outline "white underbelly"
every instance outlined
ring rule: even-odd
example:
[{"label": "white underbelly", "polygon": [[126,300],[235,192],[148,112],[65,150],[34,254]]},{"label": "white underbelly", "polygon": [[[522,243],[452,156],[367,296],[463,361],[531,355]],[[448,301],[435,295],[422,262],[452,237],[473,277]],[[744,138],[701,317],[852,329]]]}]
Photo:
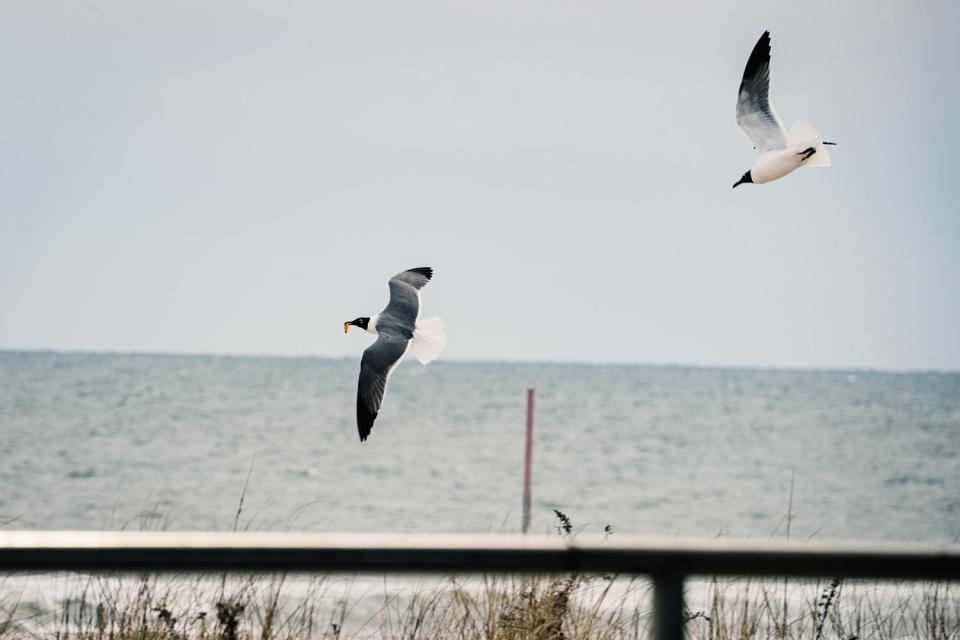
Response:
[{"label": "white underbelly", "polygon": [[755,184],[762,184],[783,177],[802,165],[803,156],[789,148],[770,152],[758,158],[751,169],[751,176]]}]

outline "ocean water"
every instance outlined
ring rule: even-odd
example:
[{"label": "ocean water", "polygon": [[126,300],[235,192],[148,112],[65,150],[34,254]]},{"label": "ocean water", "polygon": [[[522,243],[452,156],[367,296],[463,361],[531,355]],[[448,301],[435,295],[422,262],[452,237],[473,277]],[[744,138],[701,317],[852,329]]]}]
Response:
[{"label": "ocean water", "polygon": [[0,523],[7,528],[230,529],[246,484],[239,528],[267,530],[448,532],[513,531],[519,529],[526,386],[537,387],[533,485],[533,531],[549,531],[558,507],[589,532],[610,524],[616,532],[747,537],[782,536],[793,483],[792,535],[804,538],[952,541],[960,532],[960,374],[761,370],[683,367],[435,362],[426,368],[410,360],[393,375],[383,410],[367,443],[359,443],[353,418],[358,361],[345,359],[0,352]]}]

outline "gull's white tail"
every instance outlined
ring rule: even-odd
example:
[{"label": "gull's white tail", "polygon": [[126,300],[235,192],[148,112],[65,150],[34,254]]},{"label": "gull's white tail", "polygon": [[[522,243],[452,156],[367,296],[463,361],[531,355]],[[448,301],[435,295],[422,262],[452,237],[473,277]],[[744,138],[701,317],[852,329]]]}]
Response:
[{"label": "gull's white tail", "polygon": [[822,140],[820,133],[814,128],[812,124],[804,120],[796,121],[791,127],[788,136],[788,147],[798,152],[812,147],[817,151],[804,162],[802,166],[813,167],[831,167],[831,158]]},{"label": "gull's white tail", "polygon": [[446,341],[443,321],[437,316],[418,320],[414,333],[413,339],[410,346],[414,354],[420,363],[425,365],[437,358],[445,347]]}]

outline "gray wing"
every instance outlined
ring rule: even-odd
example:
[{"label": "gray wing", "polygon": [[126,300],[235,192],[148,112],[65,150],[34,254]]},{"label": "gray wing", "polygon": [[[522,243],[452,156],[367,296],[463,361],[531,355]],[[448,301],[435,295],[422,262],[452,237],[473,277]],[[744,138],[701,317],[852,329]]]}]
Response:
[{"label": "gray wing", "polygon": [[378,332],[385,330],[389,333],[395,333],[397,338],[412,338],[420,308],[420,296],[419,291],[425,287],[432,277],[434,271],[429,266],[407,270],[396,275],[389,280],[390,298],[389,303],[378,318],[377,327]]},{"label": "gray wing", "polygon": [[374,343],[363,352],[358,383],[357,402],[357,423],[360,440],[365,441],[369,435],[382,403],[388,378],[408,348],[408,340],[399,340],[382,335]]},{"label": "gray wing", "polygon": [[410,269],[400,273],[391,278],[391,283],[395,281],[408,284],[418,290],[423,289],[432,278],[433,272],[432,267],[420,267]]},{"label": "gray wing", "polygon": [[770,68],[770,41],[769,32],[765,31],[756,44],[747,62],[738,94],[736,113],[736,121],[753,143],[758,156],[770,150],[786,148],[786,133],[781,122],[769,100]]}]

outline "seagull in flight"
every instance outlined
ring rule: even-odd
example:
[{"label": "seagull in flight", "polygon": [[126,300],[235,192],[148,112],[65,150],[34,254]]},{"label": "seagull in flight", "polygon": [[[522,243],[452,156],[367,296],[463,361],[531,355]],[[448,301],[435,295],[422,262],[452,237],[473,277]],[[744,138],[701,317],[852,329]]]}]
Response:
[{"label": "seagull in flight", "polygon": [[350,326],[355,326],[377,336],[377,340],[363,352],[359,376],[356,409],[358,432],[362,443],[369,436],[382,403],[387,382],[391,374],[409,347],[424,366],[436,358],[444,348],[446,343],[443,321],[437,317],[420,319],[421,291],[433,277],[433,270],[429,266],[406,270],[389,279],[390,301],[381,313],[370,317],[360,317],[344,323],[344,333],[348,332]]},{"label": "seagull in flight", "polygon": [[809,122],[801,120],[793,124],[790,131],[786,132],[769,99],[770,69],[770,31],[765,31],[754,47],[746,65],[739,90],[736,111],[737,123],[750,139],[756,149],[757,155],[753,165],[732,187],[747,183],[762,184],[783,177],[801,166],[816,167],[829,167],[832,160],[823,145],[834,145],[835,143],[823,141],[819,133]]}]

